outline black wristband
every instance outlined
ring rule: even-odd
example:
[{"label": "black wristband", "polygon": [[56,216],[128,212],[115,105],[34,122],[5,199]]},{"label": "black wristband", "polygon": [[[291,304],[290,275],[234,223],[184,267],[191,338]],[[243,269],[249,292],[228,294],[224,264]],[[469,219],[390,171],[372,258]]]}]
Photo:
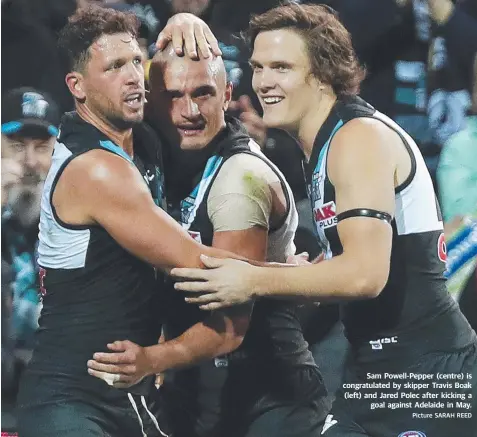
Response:
[{"label": "black wristband", "polygon": [[338,222],[348,218],[355,217],[367,217],[374,218],[385,221],[391,224],[392,216],[388,213],[372,209],[362,208],[358,208],[356,209],[352,209],[341,213],[337,215]]}]

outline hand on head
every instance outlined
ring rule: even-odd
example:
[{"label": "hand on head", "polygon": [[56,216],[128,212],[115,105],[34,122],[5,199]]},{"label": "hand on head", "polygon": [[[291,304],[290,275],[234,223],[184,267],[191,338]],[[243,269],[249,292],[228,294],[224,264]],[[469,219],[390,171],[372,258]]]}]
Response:
[{"label": "hand on head", "polygon": [[217,40],[206,23],[194,15],[189,13],[179,13],[170,18],[164,28],[160,33],[157,40],[156,45],[159,50],[164,50],[171,40],[175,51],[179,55],[186,55],[195,59],[200,55],[205,58],[209,57],[211,53],[217,56],[222,55]]}]

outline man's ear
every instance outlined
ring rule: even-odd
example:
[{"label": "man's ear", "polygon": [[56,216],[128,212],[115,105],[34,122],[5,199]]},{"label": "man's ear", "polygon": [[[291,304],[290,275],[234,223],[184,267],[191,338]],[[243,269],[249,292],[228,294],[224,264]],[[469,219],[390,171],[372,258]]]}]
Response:
[{"label": "man's ear", "polygon": [[227,111],[229,104],[232,99],[233,89],[233,83],[231,82],[227,82],[225,92],[225,96],[223,108],[224,111]]},{"label": "man's ear", "polygon": [[83,74],[76,72],[72,72],[67,74],[65,80],[68,87],[71,93],[75,98],[79,100],[83,100],[86,96],[83,87]]}]

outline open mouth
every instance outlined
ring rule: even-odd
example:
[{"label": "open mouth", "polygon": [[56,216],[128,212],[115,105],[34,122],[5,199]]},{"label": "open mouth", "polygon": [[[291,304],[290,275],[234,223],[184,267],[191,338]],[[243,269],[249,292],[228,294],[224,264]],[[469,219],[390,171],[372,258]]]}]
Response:
[{"label": "open mouth", "polygon": [[140,109],[143,105],[143,101],[144,101],[142,93],[132,93],[127,96],[124,100],[127,106],[128,106],[133,109]]},{"label": "open mouth", "polygon": [[183,126],[185,125],[180,126],[176,126],[182,136],[193,136],[198,135],[203,132],[204,128],[205,130],[205,125],[201,124],[199,125],[191,125]]},{"label": "open mouth", "polygon": [[284,99],[283,97],[275,96],[270,96],[268,97],[262,97],[263,102],[268,106],[275,105],[279,103]]}]

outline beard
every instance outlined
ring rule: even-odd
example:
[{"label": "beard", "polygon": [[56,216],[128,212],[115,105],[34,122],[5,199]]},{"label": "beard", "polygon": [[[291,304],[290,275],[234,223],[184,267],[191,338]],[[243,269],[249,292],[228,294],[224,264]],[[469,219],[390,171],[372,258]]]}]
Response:
[{"label": "beard", "polygon": [[86,105],[90,111],[116,130],[121,131],[125,131],[142,122],[144,118],[144,109],[141,115],[139,112],[136,117],[126,118],[120,107],[113,102],[109,97],[105,96],[97,90],[95,90],[90,93],[89,101]]},{"label": "beard", "polygon": [[13,214],[25,228],[29,227],[39,220],[40,214],[41,198],[43,187],[43,180],[35,185],[20,184],[13,188],[9,194],[9,205]]}]

